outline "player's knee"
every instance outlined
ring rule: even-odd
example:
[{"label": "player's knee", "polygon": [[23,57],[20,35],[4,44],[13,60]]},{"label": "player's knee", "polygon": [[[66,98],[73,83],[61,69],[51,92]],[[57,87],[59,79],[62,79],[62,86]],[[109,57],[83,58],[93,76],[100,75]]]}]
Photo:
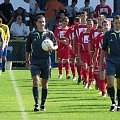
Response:
[{"label": "player's knee", "polygon": [[83,70],[87,70],[88,68],[88,66],[86,62],[84,65],[83,63]]},{"label": "player's knee", "polygon": [[110,82],[107,83],[107,88],[108,88],[115,87],[113,86],[115,85]]},{"label": "player's knee", "polygon": [[58,59],[58,63],[62,63],[62,60]]},{"label": "player's knee", "polygon": [[42,88],[44,89],[48,89],[48,80],[42,79]]},{"label": "player's knee", "polygon": [[33,81],[33,87],[39,87],[39,79],[37,75],[36,77],[32,77]]},{"label": "player's knee", "polygon": [[72,65],[76,62],[75,61],[74,59],[71,59],[71,63]]},{"label": "player's knee", "polygon": [[117,78],[117,89],[120,89],[120,78]]}]

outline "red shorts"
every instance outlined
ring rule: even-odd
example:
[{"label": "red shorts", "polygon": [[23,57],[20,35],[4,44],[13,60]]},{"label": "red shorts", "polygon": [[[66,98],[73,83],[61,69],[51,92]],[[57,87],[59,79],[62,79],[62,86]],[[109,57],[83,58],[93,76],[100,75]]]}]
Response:
[{"label": "red shorts", "polygon": [[82,63],[86,63],[88,66],[90,62],[90,56],[88,52],[81,52],[81,59]]},{"label": "red shorts", "polygon": [[64,59],[70,59],[70,49],[68,47],[64,47],[62,48],[58,48],[57,51],[57,58],[61,60]]},{"label": "red shorts", "polygon": [[76,54],[74,50],[74,54],[72,50],[70,50],[70,57],[71,59],[75,59],[76,58]]}]

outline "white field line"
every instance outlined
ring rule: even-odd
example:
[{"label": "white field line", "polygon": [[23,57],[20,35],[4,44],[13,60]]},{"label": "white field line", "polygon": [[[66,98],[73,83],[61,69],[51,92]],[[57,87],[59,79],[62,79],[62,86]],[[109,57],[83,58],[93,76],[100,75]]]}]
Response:
[{"label": "white field line", "polygon": [[15,91],[18,104],[19,108],[19,110],[21,113],[22,120],[27,120],[27,117],[24,106],[23,107],[23,102],[21,96],[19,88],[17,86],[16,79],[15,78],[12,70],[9,70],[9,75],[11,79],[12,84]]}]

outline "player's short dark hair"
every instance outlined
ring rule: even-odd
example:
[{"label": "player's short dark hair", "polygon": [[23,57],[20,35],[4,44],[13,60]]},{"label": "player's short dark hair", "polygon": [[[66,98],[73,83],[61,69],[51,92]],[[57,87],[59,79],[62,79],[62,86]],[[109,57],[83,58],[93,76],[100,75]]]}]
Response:
[{"label": "player's short dark hair", "polygon": [[86,11],[82,11],[81,13],[80,11],[80,16],[82,14],[87,15],[87,12]]},{"label": "player's short dark hair", "polygon": [[86,0],[83,2],[90,2],[90,0]]},{"label": "player's short dark hair", "polygon": [[38,15],[38,17],[37,15],[35,20],[37,23],[38,19],[44,18],[44,19],[46,18],[42,15]]},{"label": "player's short dark hair", "polygon": [[88,21],[86,22],[92,21],[94,20],[90,18],[86,20]]},{"label": "player's short dark hair", "polygon": [[100,15],[105,15],[103,16],[107,17],[107,13],[105,12],[101,12]]},{"label": "player's short dark hair", "polygon": [[80,17],[75,17],[74,21],[76,22],[80,22]]},{"label": "player's short dark hair", "polygon": [[108,20],[104,20],[102,23],[102,25],[105,23],[109,22],[110,23],[112,22]]},{"label": "player's short dark hair", "polygon": [[96,29],[102,29],[102,26],[100,25],[96,27],[98,28]]},{"label": "player's short dark hair", "polygon": [[64,18],[63,16],[62,23],[64,21],[68,21],[69,23],[69,18],[65,16]]},{"label": "player's short dark hair", "polygon": [[81,14],[82,13],[78,12],[77,11],[76,16],[80,16]]},{"label": "player's short dark hair", "polygon": [[98,19],[97,18],[93,18],[93,22],[94,24],[98,24]]},{"label": "player's short dark hair", "polygon": [[72,4],[73,2],[77,3],[79,1],[77,0],[72,0]]},{"label": "player's short dark hair", "polygon": [[117,16],[114,16],[113,21],[113,23],[115,19],[120,19],[120,15],[116,15]]}]

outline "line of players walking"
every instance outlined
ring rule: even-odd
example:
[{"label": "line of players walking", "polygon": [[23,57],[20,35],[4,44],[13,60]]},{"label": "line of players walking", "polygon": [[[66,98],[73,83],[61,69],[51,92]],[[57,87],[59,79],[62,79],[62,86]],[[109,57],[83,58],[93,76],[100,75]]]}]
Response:
[{"label": "line of players walking", "polygon": [[106,97],[106,83],[105,70],[106,66],[104,62],[104,71],[102,72],[100,72],[99,67],[100,58],[100,54],[102,46],[103,37],[105,32],[111,29],[111,21],[107,20],[104,15],[99,15],[97,18],[93,19],[87,19],[87,13],[85,12],[81,12],[81,14],[74,18],[74,23],[75,24],[70,27],[68,26],[69,20],[67,17],[63,17],[61,23],[61,25],[57,27],[54,33],[55,36],[58,42],[57,59],[58,57],[58,68],[59,72],[58,79],[61,79],[63,75],[62,71],[63,65],[64,63],[65,65],[66,75],[66,79],[70,79],[70,70],[72,71],[72,75],[73,75],[72,79],[75,80],[76,80],[76,69],[77,71],[78,77],[77,84],[81,84],[82,80],[85,89],[89,89],[93,88],[91,86],[95,80],[95,88],[100,90],[101,93],[102,91],[102,97]]}]

